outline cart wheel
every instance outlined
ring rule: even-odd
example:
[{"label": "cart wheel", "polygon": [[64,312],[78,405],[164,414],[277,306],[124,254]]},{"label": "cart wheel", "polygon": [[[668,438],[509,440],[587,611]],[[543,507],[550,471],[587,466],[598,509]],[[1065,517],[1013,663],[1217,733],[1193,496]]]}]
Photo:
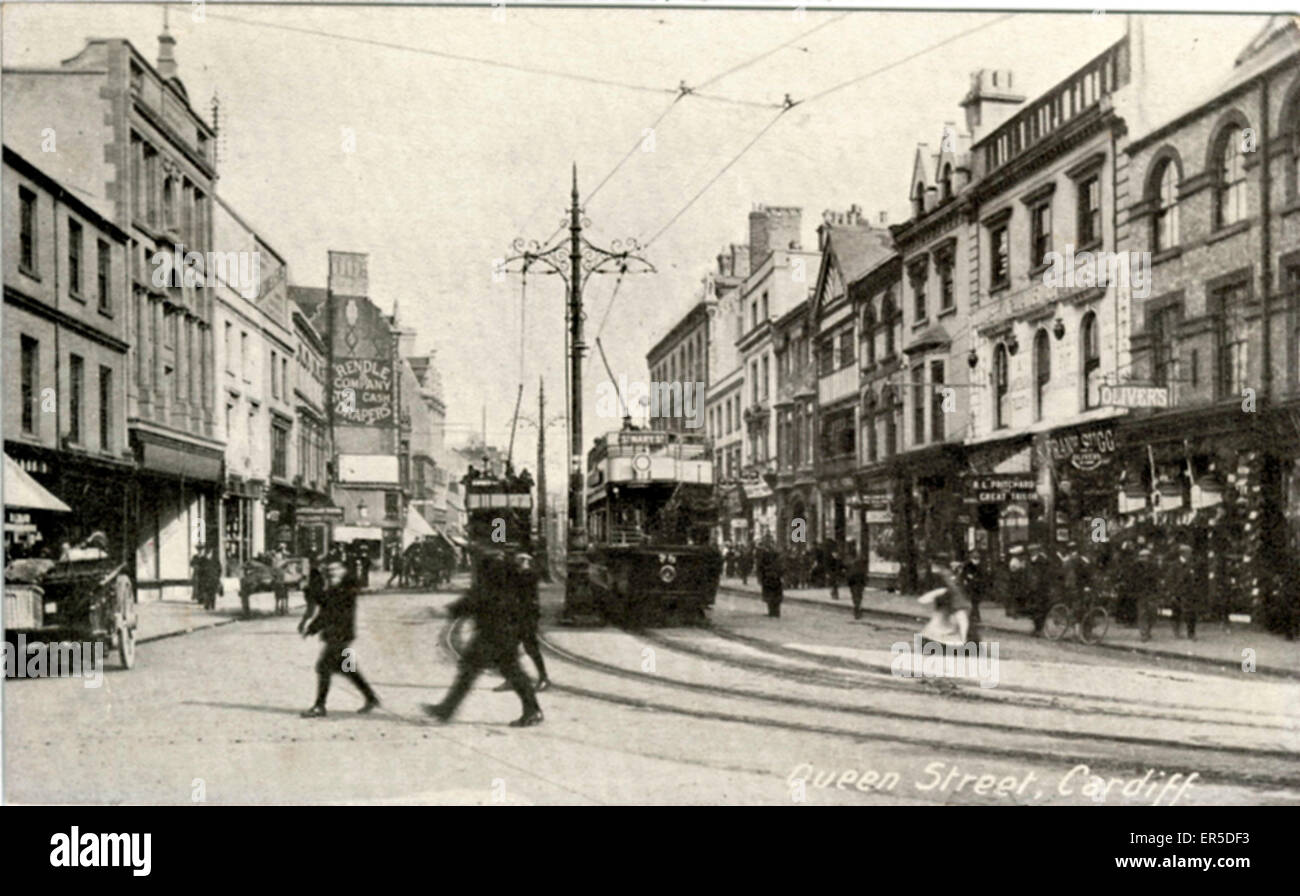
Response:
[{"label": "cart wheel", "polygon": [[1068,631],[1071,624],[1071,613],[1069,607],[1063,603],[1057,603],[1051,607],[1045,620],[1043,630],[1047,638],[1053,641],[1059,641]]},{"label": "cart wheel", "polygon": [[118,575],[114,582],[114,612],[116,621],[134,630],[137,623],[137,606],[133,583],[130,577],[124,573]]},{"label": "cart wheel", "polygon": [[1080,638],[1085,644],[1094,645],[1100,642],[1107,632],[1109,623],[1109,615],[1103,607],[1094,607],[1086,612],[1080,623]]},{"label": "cart wheel", "polygon": [[135,658],[135,633],[134,629],[123,624],[119,623],[117,637],[120,658],[123,668],[128,670],[133,667]]}]

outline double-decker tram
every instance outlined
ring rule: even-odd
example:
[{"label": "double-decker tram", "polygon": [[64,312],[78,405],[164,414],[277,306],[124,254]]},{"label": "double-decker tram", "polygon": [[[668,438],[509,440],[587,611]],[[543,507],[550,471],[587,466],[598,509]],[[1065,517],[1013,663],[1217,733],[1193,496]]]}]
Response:
[{"label": "double-decker tram", "polygon": [[489,562],[509,557],[517,563],[521,561],[526,565],[531,565],[531,559],[523,559],[532,552],[531,524],[533,480],[527,470],[516,474],[509,465],[501,476],[471,468],[463,479],[467,517],[467,533],[470,544],[473,582],[479,583]]},{"label": "double-decker tram", "polygon": [[714,603],[722,569],[721,552],[711,544],[710,532],[716,518],[710,445],[703,435],[627,427],[598,438],[588,456],[587,509],[589,579],[593,594],[607,618],[642,623],[679,618],[702,625],[707,622],[706,609]]}]

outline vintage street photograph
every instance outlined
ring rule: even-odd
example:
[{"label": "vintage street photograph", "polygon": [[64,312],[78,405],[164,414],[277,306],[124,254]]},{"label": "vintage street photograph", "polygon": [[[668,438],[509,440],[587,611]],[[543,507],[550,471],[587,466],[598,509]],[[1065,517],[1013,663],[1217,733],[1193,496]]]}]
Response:
[{"label": "vintage street photograph", "polygon": [[[0,11],[3,517],[3,803],[25,805],[1295,806],[1300,798],[1300,17],[1265,12],[877,9],[834,6],[199,3],[5,3]],[[92,864],[71,829],[65,864]],[[1250,860],[1219,839],[1219,867]]]}]

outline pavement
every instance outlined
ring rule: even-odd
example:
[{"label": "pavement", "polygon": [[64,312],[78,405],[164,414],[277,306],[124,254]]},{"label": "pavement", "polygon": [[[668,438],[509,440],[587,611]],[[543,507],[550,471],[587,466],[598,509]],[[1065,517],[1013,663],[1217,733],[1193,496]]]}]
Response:
[{"label": "pavement", "polygon": [[[1096,650],[1126,650],[1133,653],[1184,660],[1243,670],[1246,658],[1253,657],[1256,673],[1300,679],[1300,641],[1291,641],[1253,625],[1237,625],[1203,621],[1198,624],[1196,641],[1174,636],[1165,618],[1154,627],[1151,641],[1143,642],[1136,627],[1121,625],[1113,620],[1103,641]],[[863,609],[892,616],[922,620],[928,618],[914,597],[880,589],[866,588],[864,594]],[[1032,622],[1027,618],[1010,618],[1001,606],[985,602],[980,605],[981,626],[986,629],[1024,634],[1032,632]],[[839,601],[831,600],[829,588],[784,589],[785,598],[845,607],[846,616],[852,613],[847,586],[841,586]],[[762,590],[753,579],[744,584],[737,578],[723,578],[722,588],[758,595]]]},{"label": "pavement", "polygon": [[[137,643],[143,643],[241,621],[243,614],[237,591],[228,590],[219,598],[213,611],[207,611],[194,601],[159,600],[142,602],[138,607]],[[274,594],[267,592],[250,596],[250,609],[254,618],[274,615]],[[300,614],[306,603],[301,591],[290,591],[289,596],[290,615]]]}]

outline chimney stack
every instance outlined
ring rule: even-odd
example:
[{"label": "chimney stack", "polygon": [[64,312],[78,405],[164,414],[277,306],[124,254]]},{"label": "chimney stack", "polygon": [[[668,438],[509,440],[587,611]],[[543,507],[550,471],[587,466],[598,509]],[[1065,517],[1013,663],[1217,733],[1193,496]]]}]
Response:
[{"label": "chimney stack", "polygon": [[1024,95],[1013,92],[1013,73],[1009,70],[981,69],[972,73],[970,90],[960,104],[965,109],[967,128],[973,144],[978,142],[1014,115],[1025,99]]}]

